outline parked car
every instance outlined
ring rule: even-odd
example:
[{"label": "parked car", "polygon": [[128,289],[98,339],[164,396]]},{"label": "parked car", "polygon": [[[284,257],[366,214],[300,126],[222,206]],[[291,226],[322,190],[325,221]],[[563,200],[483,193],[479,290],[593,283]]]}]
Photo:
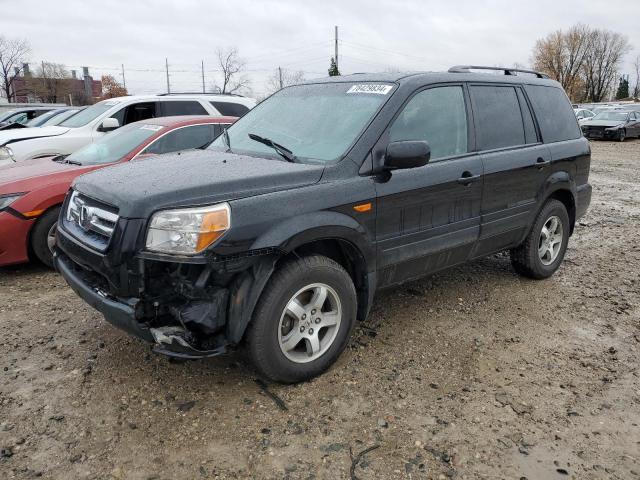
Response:
[{"label": "parked car", "polygon": [[51,250],[55,241],[54,233],[61,204],[72,181],[81,174],[112,165],[148,156],[202,147],[208,144],[234,121],[235,117],[177,116],[149,119],[128,125],[67,156],[47,157],[26,162],[15,163],[0,168],[0,258],[0,266],[28,261],[30,253],[45,264],[52,266]]},{"label": "parked car", "polygon": [[576,220],[585,213],[592,193],[589,183],[590,145],[582,134],[562,86],[539,73],[508,69],[501,76],[470,72],[470,67],[455,67],[444,73],[348,75],[284,88],[241,118],[206,150],[131,163],[84,175],[75,180],[61,211],[53,262],[75,292],[116,326],[154,345],[157,353],[184,358],[208,357],[242,344],[262,375],[280,382],[299,382],[319,374],[333,364],[345,347],[357,319],[365,320],[376,291],[507,249],[518,274],[537,279],[549,277],[561,266]]},{"label": "parked car", "polygon": [[589,110],[580,108],[576,109],[573,109],[579,124],[588,119],[592,118],[595,114]]},{"label": "parked car", "polygon": [[640,137],[640,112],[619,110],[608,110],[600,113],[582,123],[581,128],[585,137],[592,139],[603,139],[623,141],[627,138]]},{"label": "parked car", "polygon": [[15,122],[6,124],[0,128],[3,131],[13,129],[33,127],[41,127],[48,123],[51,124],[55,124],[56,119],[60,118],[60,122],[69,116],[62,116],[63,113],[71,111],[72,113],[76,113],[79,109],[79,107],[63,107],[50,110],[24,123]]},{"label": "parked car", "polygon": [[94,104],[57,126],[43,127],[35,131],[25,132],[18,130],[0,132],[0,162],[17,161],[43,157],[69,154],[100,138],[106,133],[127,124],[150,118],[183,115],[240,116],[255,105],[255,100],[235,95],[198,95],[179,94],[173,95],[130,96],[111,99]]},{"label": "parked car", "polygon": [[24,124],[33,119],[55,108],[57,108],[52,106],[53,107],[26,107],[13,109],[0,114],[0,128],[13,124]]}]

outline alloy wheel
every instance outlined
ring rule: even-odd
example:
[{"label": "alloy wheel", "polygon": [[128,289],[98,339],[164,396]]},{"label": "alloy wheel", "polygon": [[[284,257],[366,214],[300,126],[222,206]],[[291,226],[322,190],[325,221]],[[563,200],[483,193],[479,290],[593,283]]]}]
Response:
[{"label": "alloy wheel", "polygon": [[278,331],[278,340],[281,351],[288,359],[296,363],[305,363],[313,361],[322,356],[333,344],[339,330],[342,316],[342,307],[339,297],[334,289],[328,285],[321,283],[314,283],[304,287],[294,294],[287,303],[280,319]]},{"label": "alloy wheel", "polygon": [[541,231],[538,248],[538,255],[543,265],[548,266],[552,264],[557,258],[562,246],[563,236],[563,228],[561,219],[557,216],[553,215],[544,224]]}]

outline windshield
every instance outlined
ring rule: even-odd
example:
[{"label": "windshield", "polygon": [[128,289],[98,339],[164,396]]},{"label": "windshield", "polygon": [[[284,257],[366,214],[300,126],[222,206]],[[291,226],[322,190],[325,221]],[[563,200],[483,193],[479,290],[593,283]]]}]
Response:
[{"label": "windshield", "polygon": [[599,113],[591,119],[595,121],[600,120],[625,121],[626,121],[628,114],[625,112],[606,111]]},{"label": "windshield", "polygon": [[54,111],[47,112],[39,116],[34,118],[25,124],[30,127],[34,127],[43,126],[47,121],[52,119],[64,112],[64,110],[52,110]]},{"label": "windshield", "polygon": [[[283,89],[251,110],[227,131],[232,152],[273,156],[277,154],[273,147],[250,138],[248,134],[266,139],[290,151],[296,160],[306,160],[313,163],[324,163],[334,161],[342,157],[391,93],[394,85],[375,83],[334,83],[293,86]],[[215,140],[209,148],[227,148],[224,134]]]},{"label": "windshield", "polygon": [[80,112],[83,109],[74,109],[70,110],[67,110],[53,117],[49,118],[39,126],[45,126],[58,125],[66,120]]},{"label": "windshield", "polygon": [[113,101],[104,101],[93,105],[85,109],[76,115],[73,116],[59,125],[63,127],[76,128],[84,126],[98,117],[118,103]]},{"label": "windshield", "polygon": [[120,160],[139,146],[144,142],[163,128],[162,126],[141,124],[130,124],[102,137],[94,143],[90,144],[68,156],[66,160],[73,162],[77,162],[83,165],[97,165],[111,163]]}]

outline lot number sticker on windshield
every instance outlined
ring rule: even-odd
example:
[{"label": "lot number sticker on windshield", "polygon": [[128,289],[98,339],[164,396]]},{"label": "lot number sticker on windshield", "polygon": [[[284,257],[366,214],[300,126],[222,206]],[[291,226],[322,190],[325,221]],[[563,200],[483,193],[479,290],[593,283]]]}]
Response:
[{"label": "lot number sticker on windshield", "polygon": [[378,94],[385,95],[389,93],[393,87],[391,85],[371,84],[361,84],[357,85],[353,85],[346,93],[359,93]]}]

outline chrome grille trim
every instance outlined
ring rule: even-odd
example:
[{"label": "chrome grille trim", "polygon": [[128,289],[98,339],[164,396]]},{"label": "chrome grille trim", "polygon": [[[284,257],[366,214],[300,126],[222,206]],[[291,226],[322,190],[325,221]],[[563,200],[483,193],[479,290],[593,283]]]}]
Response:
[{"label": "chrome grille trim", "polygon": [[112,235],[118,220],[118,215],[100,207],[90,200],[83,197],[75,190],[69,199],[65,219],[76,227],[82,232],[89,234],[96,234],[103,237],[107,244]]}]

